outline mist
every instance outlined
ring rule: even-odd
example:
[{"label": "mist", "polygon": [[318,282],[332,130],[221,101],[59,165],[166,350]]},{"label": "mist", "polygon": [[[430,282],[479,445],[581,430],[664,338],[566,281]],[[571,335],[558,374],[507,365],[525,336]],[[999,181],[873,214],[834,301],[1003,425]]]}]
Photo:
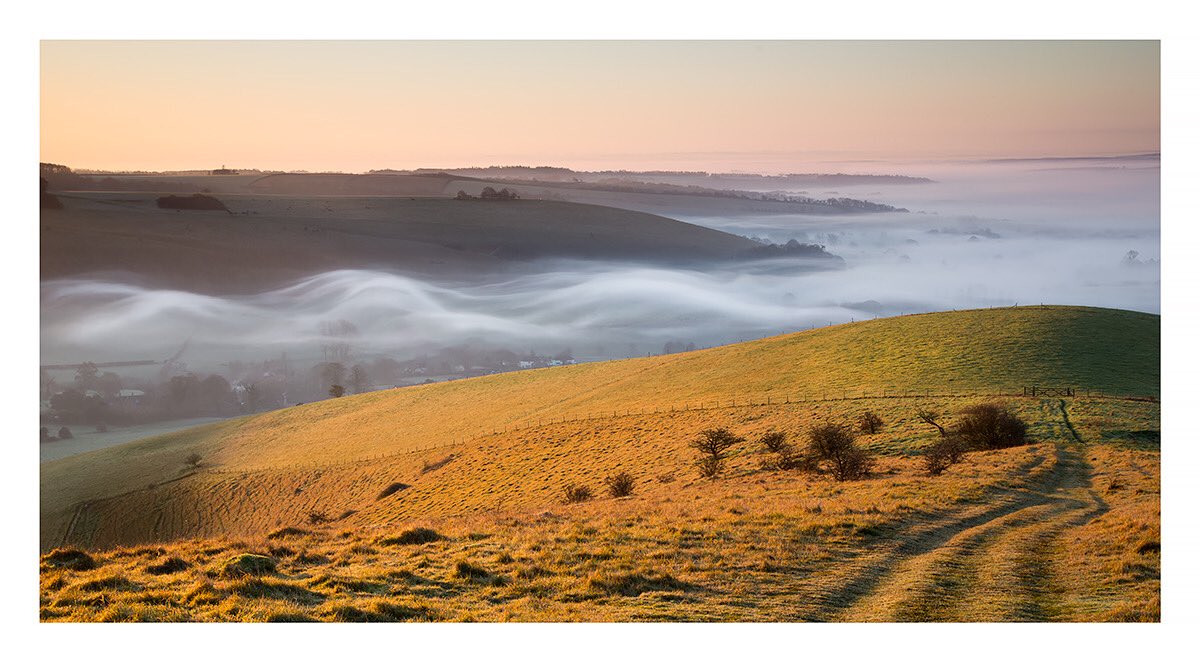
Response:
[{"label": "mist", "polygon": [[[770,215],[674,216],[680,220],[780,244],[791,239],[823,245],[846,262],[839,269],[789,258],[725,264],[703,269],[592,261],[542,261],[503,281],[431,280],[396,272],[343,270],[314,274],[284,287],[242,296],[213,296],[108,279],[53,280],[42,282],[42,363],[165,359],[188,340],[188,366],[216,371],[222,363],[280,354],[319,362],[323,321],[348,320],[358,331],[352,340],[354,355],[408,357],[462,343],[522,352],[553,353],[568,349],[582,361],[658,354],[672,340],[704,347],[832,324],[907,313],[995,306],[1066,303],[1159,312],[1158,159],[914,163],[861,162],[855,171],[929,176],[934,184],[846,187],[836,191],[796,191],[818,197],[839,194],[905,207],[912,212],[832,216]],[[850,171],[846,164],[826,164],[823,171]]]}]

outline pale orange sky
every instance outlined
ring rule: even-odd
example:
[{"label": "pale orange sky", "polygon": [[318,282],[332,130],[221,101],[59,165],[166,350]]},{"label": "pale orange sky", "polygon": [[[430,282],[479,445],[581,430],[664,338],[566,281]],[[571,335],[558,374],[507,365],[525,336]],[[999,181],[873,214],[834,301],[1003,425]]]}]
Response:
[{"label": "pale orange sky", "polygon": [[44,41],[41,50],[41,159],[78,168],[162,170],[218,167],[362,171],[374,168],[443,167],[516,163],[600,167],[690,163],[716,171],[737,161],[733,153],[762,153],[897,158],[1119,154],[1159,150],[1159,42],[804,42],[790,41],[524,42]]}]

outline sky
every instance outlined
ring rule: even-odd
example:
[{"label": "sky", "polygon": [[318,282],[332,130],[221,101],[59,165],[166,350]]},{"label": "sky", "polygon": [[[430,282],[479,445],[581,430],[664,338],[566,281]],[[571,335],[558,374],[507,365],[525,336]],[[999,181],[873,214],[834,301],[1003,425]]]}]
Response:
[{"label": "sky", "polygon": [[45,41],[41,43],[41,160],[79,168],[125,170],[205,169],[217,167],[361,172],[369,169],[514,164],[561,165],[571,167],[678,167],[687,163],[706,170],[738,169],[747,154],[775,154],[782,170],[805,159],[1063,156],[1151,152],[1159,150],[1159,43],[1155,41],[1060,42],[932,41]]}]

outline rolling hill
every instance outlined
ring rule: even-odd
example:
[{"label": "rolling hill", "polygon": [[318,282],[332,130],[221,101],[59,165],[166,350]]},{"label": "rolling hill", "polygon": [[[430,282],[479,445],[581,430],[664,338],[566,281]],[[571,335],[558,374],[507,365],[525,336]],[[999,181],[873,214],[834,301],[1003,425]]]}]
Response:
[{"label": "rolling hill", "polygon": [[[1159,620],[1159,317],[1111,309],[1032,307],[914,315],[819,329],[685,354],[512,373],[328,400],[170,434],[42,464],[42,549],[41,574],[42,620],[344,620],[733,620],[836,621]],[[820,475],[774,469],[756,438],[779,429],[796,445],[816,423],[853,421],[866,410],[883,418],[882,430],[858,438],[877,460],[869,478],[840,484]],[[1028,446],[971,453],[941,476],[925,472],[920,453],[939,437],[915,415],[919,407],[953,418],[965,405],[1000,401],[1028,423]],[[700,479],[689,443],[703,429],[719,426],[742,436],[720,481]],[[1021,397],[1022,385],[1079,388],[1074,397]],[[632,477],[633,496],[606,496],[605,479],[620,472]],[[566,489],[583,487],[595,497],[580,503],[563,503]]]},{"label": "rolling hill", "polygon": [[460,279],[475,275],[526,269],[530,260],[561,258],[616,260],[647,263],[684,264],[741,257],[759,245],[744,238],[655,215],[600,206],[543,200],[467,201],[430,197],[306,197],[259,195],[220,195],[231,212],[162,210],[155,205],[157,193],[58,193],[65,209],[43,211],[41,225],[41,272],[43,280],[91,274],[126,273],[153,284],[209,293],[258,291],[330,269],[371,268]]},{"label": "rolling hill", "polygon": [[[190,525],[157,523],[159,499],[172,502],[178,492],[199,489],[220,493],[245,472],[280,474],[279,496],[293,489],[293,472],[332,477],[324,467],[339,466],[348,477],[356,474],[355,462],[385,475],[387,462],[411,463],[413,450],[462,444],[456,454],[480,452],[482,462],[498,453],[525,470],[558,476],[569,464],[570,454],[545,463],[547,448],[557,434],[593,436],[598,444],[637,442],[664,455],[680,447],[710,413],[741,413],[740,405],[771,402],[790,416],[810,420],[817,409],[805,402],[904,395],[1019,393],[1024,385],[1072,386],[1097,395],[1158,395],[1158,316],[1102,309],[1059,307],[1028,307],[929,314],[860,322],[682,354],[527,371],[384,391],[324,401],[224,422],[43,464],[43,545],[47,547],[82,534],[67,529],[79,503],[126,494],[116,501],[145,500],[137,517],[116,522],[95,512],[94,541],[126,542],[194,532]],[[363,484],[361,494],[343,492],[322,507],[338,512],[363,506],[367,496],[390,482],[381,476]],[[252,525],[245,518],[233,517],[224,522],[206,521],[197,531],[219,533],[227,528],[245,532],[274,525],[274,518]],[[422,485],[431,502],[410,512],[453,510],[451,493]],[[182,458],[194,452],[203,457],[206,470],[179,480]],[[316,490],[285,500],[294,516],[320,501]],[[509,495],[509,500],[535,503],[555,480]],[[611,432],[587,432],[597,426],[591,416],[634,427]],[[693,421],[680,429],[658,432],[663,416]],[[245,507],[262,515],[276,511],[248,502]],[[897,400],[884,397],[879,402],[888,407]],[[504,480],[521,480],[505,469]],[[207,498],[190,493],[181,499]]]}]

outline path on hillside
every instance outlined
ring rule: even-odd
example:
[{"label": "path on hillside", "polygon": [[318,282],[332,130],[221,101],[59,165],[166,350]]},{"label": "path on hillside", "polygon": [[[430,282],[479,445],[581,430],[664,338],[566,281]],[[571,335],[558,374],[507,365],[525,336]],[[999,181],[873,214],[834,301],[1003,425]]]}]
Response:
[{"label": "path on hillside", "polygon": [[1057,601],[1051,555],[1054,541],[1071,529],[1083,525],[1107,511],[1107,505],[1090,486],[1089,470],[1063,404],[1047,401],[1043,403],[1047,420],[1057,421],[1056,444],[1051,467],[1039,467],[1044,461],[1031,461],[1023,470],[1030,480],[1027,485],[989,499],[987,505],[967,509],[948,519],[931,522],[903,532],[897,540],[856,560],[825,591],[814,597],[799,615],[804,620],[835,621],[1049,621],[1070,616]]}]

